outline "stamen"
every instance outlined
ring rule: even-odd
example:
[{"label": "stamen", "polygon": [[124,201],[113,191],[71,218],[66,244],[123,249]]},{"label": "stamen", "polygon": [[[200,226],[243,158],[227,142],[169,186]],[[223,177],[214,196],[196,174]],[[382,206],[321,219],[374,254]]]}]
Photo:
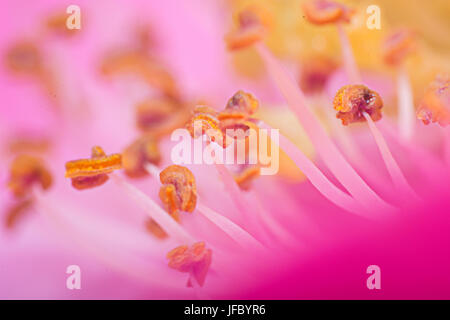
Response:
[{"label": "stamen", "polygon": [[215,142],[222,146],[226,143],[223,132],[220,127],[220,122],[218,118],[218,112],[211,108],[206,106],[197,106],[193,111],[192,115],[189,121],[186,125],[186,127],[189,131],[192,137],[195,139],[205,134],[207,134],[210,139]]},{"label": "stamen", "polygon": [[342,120],[343,125],[347,125],[351,123],[360,122],[364,122],[365,120],[363,113],[369,114],[373,121],[377,121],[381,119],[382,116],[381,109],[383,105],[381,98],[376,92],[363,85],[348,85],[343,87],[337,92],[333,102],[334,109],[338,111],[336,117]]},{"label": "stamen", "polygon": [[187,285],[188,287],[192,287],[192,277],[201,286],[203,286],[208,271],[212,261],[212,249],[207,249],[204,242],[197,242],[190,247],[183,245],[171,250],[167,255],[167,259],[169,259],[169,267],[182,272],[189,273],[189,277]]},{"label": "stamen", "polygon": [[8,151],[13,154],[26,153],[45,153],[50,149],[51,145],[50,141],[46,139],[41,138],[21,137],[16,137],[11,140],[8,145]]},{"label": "stamen", "polygon": [[259,102],[251,93],[247,93],[239,89],[228,101],[225,110],[224,110],[218,114],[218,119],[222,121],[228,119],[244,119],[253,114],[258,110],[259,106]]},{"label": "stamen", "polygon": [[156,99],[152,99],[144,101],[138,104],[136,111],[136,126],[145,133],[152,134],[156,139],[171,133],[175,129],[183,126],[189,117],[189,113],[186,107],[178,101],[171,98],[160,98]]},{"label": "stamen", "polygon": [[382,49],[383,53],[383,58],[386,63],[393,66],[399,66],[404,61],[405,57],[415,51],[416,46],[415,41],[415,36],[413,32],[409,30],[405,29],[397,30],[389,35],[384,42]]},{"label": "stamen", "polygon": [[161,171],[158,166],[154,165],[151,163],[146,163],[145,166],[144,166],[148,174],[149,173],[151,176],[155,177],[159,177],[159,175]]},{"label": "stamen", "polygon": [[191,171],[185,167],[177,165],[171,165],[160,172],[160,180],[163,185],[160,189],[159,196],[169,214],[174,215],[178,214],[179,211],[192,212],[195,208],[197,200],[197,193],[195,179]]},{"label": "stamen", "polygon": [[[213,223],[240,245],[246,248],[257,249],[261,249],[262,245],[247,232],[227,218],[221,215],[196,199],[194,206],[198,211],[200,213]],[[145,168],[153,175],[160,175],[169,168],[169,172],[174,169],[169,167],[179,167],[181,166],[170,166],[159,173],[159,169],[153,165],[149,165]],[[189,179],[194,178],[193,174],[187,168],[183,167],[185,169],[181,170],[177,168],[174,170],[181,171],[182,176],[187,175]],[[173,202],[173,208],[178,208],[176,198]],[[170,188],[171,196],[176,194],[174,188]],[[179,181],[178,185],[186,184],[183,181]],[[164,199],[161,201],[166,202],[166,195],[163,195]],[[178,213],[179,210],[186,211],[181,208],[176,211]],[[161,190],[167,191],[162,186]],[[193,184],[195,185],[195,180],[193,180]],[[187,170],[190,173],[186,174]],[[188,207],[189,210],[192,207]]]},{"label": "stamen", "polygon": [[263,39],[269,26],[270,22],[269,23],[270,18],[267,12],[258,7],[251,7],[239,13],[238,20],[238,28],[226,35],[225,40],[229,50],[236,50],[245,48]]},{"label": "stamen", "polygon": [[[363,207],[350,196],[338,188],[330,181],[327,178],[314,163],[303,154],[301,150],[296,147],[291,141],[282,135],[280,135],[279,147],[290,157],[305,175],[318,191],[333,203],[339,207],[350,212],[360,215],[363,215],[367,213],[368,209]],[[272,128],[266,124],[261,122],[260,127],[267,130],[271,130]],[[274,140],[272,143],[276,143]]]},{"label": "stamen", "polygon": [[393,209],[375,193],[356,172],[344,158],[311,111],[306,105],[305,98],[295,82],[272,55],[264,46],[258,44],[256,47],[265,62],[269,72],[287,101],[290,108],[295,114],[327,166],[336,177],[342,184],[355,198],[359,202],[368,209],[377,208],[382,211],[390,211]]},{"label": "stamen", "polygon": [[167,238],[169,236],[168,235],[161,227],[156,221],[150,218],[150,219],[147,220],[145,225],[147,230],[153,235],[157,238],[162,240]]},{"label": "stamen", "polygon": [[[248,203],[243,193],[239,188],[237,184],[232,175],[226,167],[222,164],[215,163],[215,166],[219,174],[220,178],[224,185],[226,191],[241,214],[243,221],[248,223],[247,230],[257,235],[259,239],[264,239],[268,243],[267,235],[265,231],[262,227],[255,214],[253,214],[252,209],[248,205]],[[213,143],[212,146],[216,146]]]},{"label": "stamen", "polygon": [[24,200],[20,200],[9,208],[6,213],[6,215],[5,224],[6,228],[11,229],[16,225],[18,221],[22,219],[24,215],[28,212],[29,208],[33,205],[33,201],[30,199],[26,199]]},{"label": "stamen", "polygon": [[80,190],[88,189],[102,185],[109,179],[108,174],[114,171],[122,168],[122,158],[120,154],[113,154],[109,156],[106,155],[101,147],[96,146],[92,148],[92,154],[91,158],[70,161],[66,163],[66,169],[65,178],[72,178],[72,186],[77,189]]},{"label": "stamen", "polygon": [[346,72],[349,79],[349,82],[354,84],[363,82],[354,57],[350,41],[347,34],[344,29],[342,23],[337,25],[339,37],[341,45],[342,55]]},{"label": "stamen", "polygon": [[341,88],[336,95],[333,103],[335,108],[338,112],[337,117],[341,119],[344,125],[351,123],[360,122],[366,120],[379,148],[386,166],[395,186],[399,191],[406,192],[410,196],[417,198],[414,192],[407,182],[392,155],[381,133],[377,128],[374,122],[382,118],[381,110],[383,103],[380,96],[374,91],[362,85],[348,85]]},{"label": "stamen", "polygon": [[335,61],[327,57],[323,56],[313,56],[305,61],[301,66],[299,83],[301,88],[305,94],[313,94],[322,92],[329,77],[333,73],[337,67]]},{"label": "stamen", "polygon": [[118,52],[106,57],[101,66],[101,71],[104,75],[108,76],[125,75],[130,74],[138,76],[155,88],[161,91],[161,92],[169,97],[178,97],[179,95],[178,89],[175,81],[171,74],[163,66],[163,65],[154,59],[139,51],[126,51],[124,52]]},{"label": "stamen", "polygon": [[17,198],[23,197],[29,194],[32,188],[35,184],[39,184],[45,191],[52,185],[52,178],[50,172],[49,172],[41,159],[30,155],[18,155],[13,161],[10,170],[10,179],[8,183],[8,187]]},{"label": "stamen", "polygon": [[45,24],[46,29],[51,32],[62,36],[69,37],[74,35],[80,32],[81,28],[80,30],[67,28],[66,24],[67,18],[67,14],[64,12],[59,12],[61,13],[57,13],[53,14],[46,19]]},{"label": "stamen", "polygon": [[152,135],[147,134],[136,140],[131,145],[126,148],[122,154],[122,163],[126,174],[130,177],[135,178],[142,177],[148,175],[148,173],[145,167],[147,163],[158,165],[161,160],[161,155],[159,151],[158,146],[156,141]]},{"label": "stamen", "polygon": [[123,179],[123,178],[116,174],[111,174],[112,179],[126,192],[126,194],[136,201],[138,205],[142,207],[146,214],[152,219],[171,237],[175,239],[180,242],[188,243],[192,242],[192,238],[173,218],[154,201],[150,198],[147,195],[137,188]]},{"label": "stamen", "polygon": [[406,196],[406,200],[420,200],[417,195],[411,187],[404,176],[400,168],[397,163],[393,157],[385,140],[381,133],[378,129],[370,116],[364,111],[363,114],[375,139],[387,169],[396,188]]},{"label": "stamen", "polygon": [[409,140],[412,138],[414,131],[415,120],[415,115],[413,103],[413,96],[411,86],[408,75],[406,69],[400,65],[397,76],[398,106],[399,111],[398,118],[398,122],[400,134],[406,139]]},{"label": "stamen", "polygon": [[43,69],[42,55],[38,47],[34,43],[30,42],[21,42],[15,44],[8,49],[6,56],[6,65],[12,72],[17,73],[32,75],[36,75],[38,76],[42,75]]},{"label": "stamen", "polygon": [[241,246],[251,251],[260,250],[264,248],[262,244],[246,231],[236,224],[224,216],[218,213],[212,209],[200,202],[199,202],[197,206],[197,210],[209,220],[221,229]]},{"label": "stamen", "polygon": [[304,13],[306,17],[311,23],[319,25],[327,24],[332,23],[350,22],[351,18],[355,11],[339,3],[333,1],[321,0],[309,0],[302,3],[302,8]]},{"label": "stamen", "polygon": [[[130,250],[121,250],[116,247],[115,243],[123,243],[123,241],[116,241],[116,239],[128,239],[131,234],[130,231],[124,232],[123,226],[114,225],[104,219],[97,219],[93,215],[89,215],[89,219],[84,218],[76,212],[71,212],[70,207],[60,210],[65,205],[58,203],[57,199],[44,196],[37,189],[33,189],[34,207],[38,212],[56,227],[56,230],[76,244],[85,249],[88,253],[108,266],[117,270],[126,275],[148,284],[180,290],[179,285],[179,279],[173,279],[173,273],[166,272],[167,268],[160,267],[160,250],[155,250],[152,252],[153,258],[158,263],[143,263],[141,259],[136,259],[135,255],[129,254]],[[144,249],[147,257],[149,253],[147,245]],[[133,241],[133,249],[136,249],[136,243]],[[100,234],[99,229],[106,231]],[[154,277],[155,273],[162,277]]]},{"label": "stamen", "polygon": [[404,64],[406,57],[415,51],[415,38],[414,33],[409,30],[402,29],[394,32],[387,37],[383,45],[383,58],[386,63],[397,68],[397,83],[398,111],[399,109],[398,119],[399,129],[402,136],[408,140],[412,138],[415,123],[412,91],[406,68]]},{"label": "stamen", "polygon": [[430,123],[437,123],[442,126],[448,126],[450,123],[450,74],[440,74],[436,78],[428,88],[417,111],[417,118],[427,125]]}]

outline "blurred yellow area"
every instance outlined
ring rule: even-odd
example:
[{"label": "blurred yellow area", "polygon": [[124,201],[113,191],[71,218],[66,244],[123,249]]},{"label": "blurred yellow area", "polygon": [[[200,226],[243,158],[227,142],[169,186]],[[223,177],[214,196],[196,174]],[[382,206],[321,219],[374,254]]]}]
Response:
[{"label": "blurred yellow area", "polygon": [[[364,70],[374,70],[393,75],[393,70],[383,64],[381,53],[381,46],[384,39],[390,32],[399,27],[408,27],[417,33],[419,48],[416,54],[408,59],[407,64],[412,80],[414,92],[420,95],[437,72],[450,71],[450,0],[432,0],[428,1],[416,0],[339,0],[340,3],[346,4],[357,11],[351,23],[346,27],[358,66]],[[238,13],[245,8],[251,6],[260,7],[271,15],[271,29],[265,42],[276,55],[283,59],[300,64],[303,60],[319,54],[340,59],[340,45],[335,25],[316,26],[306,21],[300,5],[305,0],[230,0],[231,8],[235,20]],[[257,77],[262,75],[264,71],[261,60],[253,49],[249,48],[233,54],[233,63],[240,74],[250,77]],[[370,30],[365,23],[370,15],[366,11],[369,5],[376,5],[380,6],[381,30]]]},{"label": "blurred yellow area", "polygon": [[[396,70],[384,64],[381,50],[384,39],[394,30],[406,27],[416,33],[418,47],[416,53],[407,58],[406,65],[410,77],[416,103],[422,96],[427,86],[438,73],[450,70],[450,0],[338,0],[357,10],[350,24],[345,27],[349,37],[357,63],[360,69],[379,73],[394,79]],[[256,7],[269,14],[270,29],[265,42],[278,57],[295,65],[301,65],[303,61],[308,61],[316,56],[331,57],[340,62],[341,50],[336,25],[316,26],[307,21],[301,9],[301,3],[305,0],[229,0],[235,25],[240,11],[251,6]],[[284,128],[280,131],[291,139],[308,157],[313,157],[314,149],[294,116],[288,111],[267,107],[261,109],[259,116],[274,128]],[[261,60],[253,47],[231,53],[232,62],[237,72],[245,77],[256,78],[264,75],[265,69]],[[297,181],[303,178],[302,173],[285,154],[280,153],[280,174],[288,180]],[[376,5],[380,7],[381,28],[370,30],[367,26],[367,20],[371,14],[365,12],[370,5]],[[396,112],[395,101],[385,101],[387,105],[387,113]]]},{"label": "blurred yellow area", "polygon": [[[273,128],[279,128],[281,134],[285,136],[295,144],[308,158],[312,159],[314,155],[314,147],[297,119],[289,109],[276,107],[262,106],[257,113],[257,118],[261,119],[266,123]],[[302,180],[305,178],[302,172],[292,160],[280,149],[279,154],[279,169],[278,174],[282,176],[287,181],[294,182]]]}]

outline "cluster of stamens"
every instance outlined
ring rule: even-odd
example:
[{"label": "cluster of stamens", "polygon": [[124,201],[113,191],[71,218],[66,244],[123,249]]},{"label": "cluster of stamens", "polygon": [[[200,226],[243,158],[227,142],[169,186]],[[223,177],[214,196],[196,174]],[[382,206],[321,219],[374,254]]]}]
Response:
[{"label": "cluster of stamens", "polygon": [[[252,126],[252,120],[251,116],[256,112],[259,107],[259,102],[252,94],[239,90],[228,101],[224,110],[219,112],[209,107],[203,106],[199,106],[195,108],[191,118],[186,126],[194,139],[204,134],[207,134],[211,140],[226,148],[232,140],[226,139],[227,129],[243,129],[244,132]],[[196,127],[196,123],[201,125]]]}]

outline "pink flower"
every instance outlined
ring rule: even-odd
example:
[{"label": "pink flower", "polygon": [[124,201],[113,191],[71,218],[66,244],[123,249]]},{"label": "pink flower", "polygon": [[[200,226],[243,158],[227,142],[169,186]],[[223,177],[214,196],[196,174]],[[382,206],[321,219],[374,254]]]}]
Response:
[{"label": "pink flower", "polygon": [[[394,118],[384,113],[382,120],[370,116],[370,109],[356,109],[363,124],[344,127],[334,118],[333,97],[343,85],[354,85],[357,79],[387,102],[397,93],[404,108],[409,109],[408,82],[404,77],[398,90],[392,90],[391,80],[381,73],[358,73],[342,29],[345,69],[330,69],[329,74],[320,73],[320,88],[306,97],[287,69],[259,39],[252,43],[265,65],[267,76],[252,83],[233,74],[223,39],[228,30],[229,12],[226,3],[160,1],[80,1],[82,28],[69,34],[59,27],[58,14],[65,16],[65,9],[55,1],[8,5],[10,19],[5,19],[0,49],[5,55],[0,75],[2,102],[0,109],[1,177],[1,207],[6,223],[0,234],[0,298],[23,298],[92,299],[127,298],[152,299],[216,298],[307,299],[449,298],[449,208],[450,146],[448,128],[404,121],[397,127]],[[257,171],[246,172],[247,167],[241,167],[238,182],[252,182],[244,185],[236,183],[232,166],[196,164],[173,168],[170,156],[174,144],[168,134],[186,120],[196,103],[211,105],[209,123],[220,125],[220,113],[234,93],[244,88],[226,120],[242,117],[263,128],[277,127],[275,120],[265,115],[275,108],[287,121],[279,124],[281,132],[279,146],[298,168],[293,169],[282,160],[279,175],[257,177]],[[381,291],[366,288],[367,266],[381,266]],[[66,284],[68,265],[81,267],[81,290],[68,290]],[[306,140],[288,133],[299,128],[285,128],[295,118],[316,153],[305,154]],[[245,92],[252,92],[262,109],[250,117],[238,103],[255,103]],[[8,168],[22,152],[32,157],[15,171]],[[136,126],[136,105],[148,101],[143,120]],[[139,175],[117,173],[126,165],[138,166]],[[47,169],[52,176],[51,187],[42,182]],[[159,148],[158,157],[150,157],[148,148]],[[301,169],[305,179],[287,179],[286,175],[296,176]],[[412,136],[404,135],[403,127],[411,125]],[[19,191],[11,194],[11,180]],[[98,145],[105,149],[96,148],[90,157],[89,150]],[[137,139],[135,147],[122,152]],[[320,120],[316,115],[327,114]]]}]

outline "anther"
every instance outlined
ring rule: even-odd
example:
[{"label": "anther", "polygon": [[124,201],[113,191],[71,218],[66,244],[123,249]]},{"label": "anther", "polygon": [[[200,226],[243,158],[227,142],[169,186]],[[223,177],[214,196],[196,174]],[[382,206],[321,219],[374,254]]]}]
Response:
[{"label": "anther", "polygon": [[26,196],[31,192],[32,187],[36,184],[40,185],[45,190],[51,186],[52,182],[52,178],[50,173],[45,166],[42,160],[34,156],[26,155],[19,155],[14,159],[10,169],[10,174],[11,174],[8,186],[15,196],[19,198]]},{"label": "anther", "polygon": [[67,28],[66,24],[67,18],[67,14],[64,12],[59,12],[61,13],[57,13],[53,14],[46,19],[45,23],[45,27],[46,27],[48,31],[52,32],[58,35],[65,36],[67,37],[75,35],[76,33],[80,31],[81,30],[75,29],[71,29]]},{"label": "anther", "polygon": [[192,137],[195,139],[205,134],[214,142],[218,143],[219,145],[224,146],[224,136],[220,126],[220,121],[218,118],[218,112],[211,108],[206,106],[197,106],[193,111],[191,117],[186,126]]},{"label": "anther", "polygon": [[319,25],[331,23],[340,23],[344,22],[346,23],[350,22],[351,18],[355,11],[342,4],[333,1],[323,0],[310,0],[303,2],[302,7],[304,13],[306,17],[311,23]]},{"label": "anther", "polygon": [[171,98],[161,98],[157,99],[153,99],[144,101],[137,105],[136,114],[136,124],[139,129],[145,133],[149,133],[156,137],[160,137],[169,134],[175,129],[180,127],[185,123],[189,116],[189,114],[185,107],[179,102]]},{"label": "anther", "polygon": [[15,44],[8,49],[6,56],[6,65],[11,71],[15,73],[19,73],[31,75],[41,75],[43,70],[42,61],[42,55],[38,47],[34,43],[30,42],[24,41]]},{"label": "anther", "polygon": [[233,119],[243,119],[248,117],[253,114],[258,110],[259,106],[259,102],[251,93],[247,93],[241,90],[239,90],[229,99],[226,106],[224,110],[218,114],[218,120]]},{"label": "anther", "polygon": [[168,235],[154,219],[150,218],[146,221],[145,225],[147,230],[148,231],[157,238],[163,240],[161,239],[165,239],[169,236]]},{"label": "anther", "polygon": [[379,121],[382,117],[381,110],[383,106],[383,102],[379,94],[363,85],[346,85],[337,92],[333,102],[334,109],[338,111],[336,117],[342,120],[343,125],[347,125],[351,123],[366,121],[364,115],[365,112],[370,116],[373,121]]},{"label": "anther", "polygon": [[203,286],[206,276],[212,261],[212,249],[207,249],[204,242],[197,242],[190,247],[186,245],[180,246],[170,251],[167,255],[167,259],[169,259],[168,267],[185,273],[189,273],[190,277],[187,284],[188,286],[192,286],[191,277],[195,279],[200,286]]},{"label": "anther", "polygon": [[32,199],[23,199],[25,200],[20,200],[9,208],[6,213],[5,226],[9,229],[13,228],[17,223],[18,221],[22,219],[24,215],[28,212],[29,208],[33,205],[33,203]]},{"label": "anther", "polygon": [[390,65],[398,65],[404,61],[405,57],[411,53],[415,51],[415,36],[413,32],[409,30],[405,29],[401,29],[396,31],[388,36],[385,41],[382,48],[383,52],[383,58],[386,63]]},{"label": "anther", "polygon": [[301,66],[299,83],[301,88],[306,94],[310,94],[319,93],[323,91],[327,81],[330,75],[335,71],[337,66],[335,62],[331,59],[323,56],[314,56]]},{"label": "anther", "polygon": [[15,137],[9,141],[8,146],[8,151],[13,154],[26,153],[34,153],[32,154],[40,153],[44,153],[48,151],[51,147],[51,142],[46,139],[42,138],[38,138],[24,137],[18,136],[20,137]]},{"label": "anther", "polygon": [[122,168],[122,156],[119,154],[106,155],[101,147],[96,146],[92,148],[92,153],[91,158],[70,161],[65,164],[66,169],[65,178],[72,178],[72,186],[78,190],[82,190],[96,187],[104,184],[109,179],[108,174],[114,171]]},{"label": "anther", "polygon": [[245,48],[263,39],[266,33],[267,29],[269,25],[269,17],[267,13],[260,8],[255,7],[251,7],[239,13],[238,18],[238,28],[228,34],[225,38],[227,45],[229,50],[235,50]]},{"label": "anther", "polygon": [[148,134],[143,136],[135,141],[123,151],[122,156],[122,162],[123,168],[128,176],[133,178],[142,177],[148,175],[147,169],[145,168],[146,164],[151,163],[155,165],[158,165],[161,159],[161,155],[159,151],[156,139],[151,135]]},{"label": "anther", "polygon": [[159,196],[169,214],[175,217],[178,216],[179,211],[192,212],[195,208],[197,200],[197,194],[195,178],[191,171],[185,167],[177,165],[171,165],[160,172],[160,180],[163,185],[160,187]]},{"label": "anther", "polygon": [[127,51],[115,53],[109,56],[103,61],[101,68],[102,73],[107,76],[126,75],[130,74],[138,76],[153,87],[159,90],[164,94],[170,97],[177,97],[179,93],[176,82],[172,76],[161,63],[153,59],[140,51]]}]

